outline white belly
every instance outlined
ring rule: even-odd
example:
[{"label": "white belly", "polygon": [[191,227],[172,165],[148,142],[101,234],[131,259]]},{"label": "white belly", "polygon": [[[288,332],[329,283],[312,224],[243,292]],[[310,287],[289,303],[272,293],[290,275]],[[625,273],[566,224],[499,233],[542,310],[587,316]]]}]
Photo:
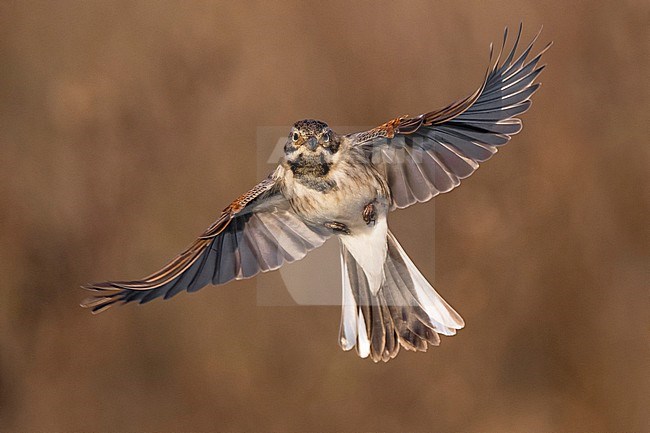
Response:
[{"label": "white belly", "polygon": [[386,215],[382,215],[382,217],[377,219],[376,223],[359,230],[351,235],[341,235],[340,239],[344,247],[349,251],[365,272],[371,292],[376,294],[384,281],[384,264],[387,252],[387,224]]}]

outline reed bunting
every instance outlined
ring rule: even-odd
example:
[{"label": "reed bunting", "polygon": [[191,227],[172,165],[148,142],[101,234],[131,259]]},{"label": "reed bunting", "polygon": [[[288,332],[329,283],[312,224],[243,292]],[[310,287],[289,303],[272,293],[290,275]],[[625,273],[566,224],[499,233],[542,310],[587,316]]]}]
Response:
[{"label": "reed bunting", "polygon": [[504,60],[500,61],[507,37],[506,29],[500,53],[488,69],[482,85],[469,96],[443,108],[414,117],[402,116],[370,130],[344,135],[336,133],[325,122],[309,119],[296,122],[290,130],[281,163],[269,176],[227,206],[217,220],[188,248],[159,271],[141,280],[96,283],[84,287],[96,293],[81,304],[97,314],[117,303],[147,302],[160,297],[167,299],[183,291],[194,292],[209,284],[219,284],[252,277],[258,273],[277,269],[284,263],[298,260],[333,236],[339,239],[342,268],[342,315],[339,337],[340,346],[346,351],[355,347],[359,356],[384,361],[394,358],[402,345],[406,350],[421,351],[440,342],[439,334],[450,336],[465,325],[463,319],[432,287],[406,254],[387,226],[387,214],[391,211],[426,201],[457,186],[522,128],[521,121],[514,117],[525,112],[531,105],[530,98],[540,86],[535,80],[545,66],[538,66],[541,56],[550,45],[526,62],[537,36],[517,59],[515,54],[521,35],[521,25],[512,48]]}]

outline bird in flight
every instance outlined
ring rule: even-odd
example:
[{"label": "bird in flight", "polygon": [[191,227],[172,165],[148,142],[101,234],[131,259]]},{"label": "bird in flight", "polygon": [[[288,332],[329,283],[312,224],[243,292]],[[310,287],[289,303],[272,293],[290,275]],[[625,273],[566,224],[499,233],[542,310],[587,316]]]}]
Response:
[{"label": "bird in flight", "polygon": [[160,297],[167,299],[183,291],[194,292],[205,286],[253,277],[258,273],[277,269],[285,263],[299,260],[333,236],[339,239],[342,268],[342,315],[338,341],[343,350],[355,348],[359,356],[376,361],[388,361],[396,356],[401,346],[408,350],[423,351],[440,343],[439,334],[450,336],[465,325],[463,319],[432,287],[406,254],[387,226],[387,215],[391,211],[426,201],[457,186],[523,127],[517,117],[531,106],[531,98],[541,84],[534,82],[545,66],[537,66],[549,45],[527,62],[536,38],[515,58],[522,30],[520,25],[513,47],[501,62],[508,34],[506,28],[501,49],[494,63],[490,46],[490,66],[480,87],[469,96],[443,108],[413,117],[401,116],[369,130],[345,135],[337,134],[325,122],[309,119],[296,122],[290,130],[280,164],[268,177],[228,205],[214,223],[184,251],[160,270],[141,280],[95,283],[83,287],[95,293],[81,304],[97,314],[118,303],[145,303]]}]

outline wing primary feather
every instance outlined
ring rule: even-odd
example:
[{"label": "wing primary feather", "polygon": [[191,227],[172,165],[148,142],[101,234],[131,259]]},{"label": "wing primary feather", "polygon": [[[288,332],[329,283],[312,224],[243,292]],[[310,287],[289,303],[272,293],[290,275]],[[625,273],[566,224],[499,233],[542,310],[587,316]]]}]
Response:
[{"label": "wing primary feather", "polygon": [[496,96],[484,99],[482,98],[469,110],[466,112],[476,112],[484,110],[491,110],[505,106],[506,107],[510,107],[529,99],[537,90],[541,85],[541,83],[534,83],[521,89],[517,89],[517,92],[502,96]]},{"label": "wing primary feather", "polygon": [[[519,56],[516,60],[509,64],[507,63],[503,65],[508,67],[501,73],[502,80],[506,80],[514,71],[518,71],[522,66],[530,53],[534,45],[541,33],[542,27],[534,37],[527,47]],[[515,51],[514,47],[512,53],[514,58]],[[539,55],[543,54],[544,50]]]},{"label": "wing primary feather", "polygon": [[508,56],[501,66],[496,69],[493,74],[492,78],[495,79],[501,75],[511,63],[515,55],[522,33],[523,25],[520,23],[517,34],[513,46],[510,51]]}]

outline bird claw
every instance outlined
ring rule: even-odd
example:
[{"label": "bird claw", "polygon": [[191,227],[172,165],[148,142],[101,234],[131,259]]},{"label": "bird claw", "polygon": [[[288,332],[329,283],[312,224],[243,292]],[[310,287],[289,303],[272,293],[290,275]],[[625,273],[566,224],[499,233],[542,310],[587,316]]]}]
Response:
[{"label": "bird claw", "polygon": [[333,221],[331,222],[327,222],[323,225],[328,228],[336,232],[343,234],[349,235],[352,233],[351,232],[347,225],[344,224],[339,222]]},{"label": "bird claw", "polygon": [[376,210],[374,204],[371,202],[364,207],[362,215],[365,223],[368,225],[372,224],[374,226],[376,222]]}]

